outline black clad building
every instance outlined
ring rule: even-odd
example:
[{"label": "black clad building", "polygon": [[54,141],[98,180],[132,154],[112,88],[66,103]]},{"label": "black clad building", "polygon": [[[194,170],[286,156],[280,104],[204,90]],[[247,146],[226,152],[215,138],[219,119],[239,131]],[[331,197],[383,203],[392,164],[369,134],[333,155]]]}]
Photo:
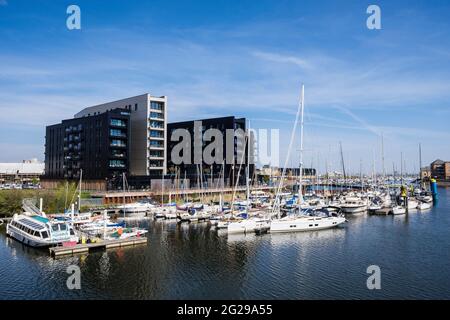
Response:
[{"label": "black clad building", "polygon": [[128,140],[130,133],[129,111],[125,109],[116,109],[99,114],[85,117],[64,120],[60,123],[46,127],[45,160],[45,180],[50,181],[79,179],[82,171],[82,181],[97,181],[96,186],[92,185],[92,189],[108,189],[121,182],[123,173],[128,174],[129,160],[129,145]]},{"label": "black clad building", "polygon": [[[200,120],[171,123],[167,124],[167,173],[173,176],[177,174],[180,179],[190,179],[190,186],[197,185],[198,173],[202,172],[202,180],[211,182],[210,178],[216,179],[221,179],[225,185],[233,186],[236,182],[239,177],[239,184],[245,184],[246,168],[248,158],[247,154],[248,150],[248,141],[246,144],[244,156],[239,150],[243,151],[241,143],[247,140],[235,138],[233,143],[227,145],[226,137],[228,129],[235,130],[242,129],[245,133],[246,127],[246,118],[229,117],[213,118]],[[223,138],[222,144],[223,146],[223,159],[219,163],[209,164],[202,160],[202,165],[195,164],[194,157],[194,143],[195,135],[200,133],[195,133],[195,122],[201,122],[200,130],[202,136],[209,129],[217,129],[221,131]],[[171,140],[173,132],[177,129],[185,129],[190,133],[191,139],[190,148],[191,160],[189,164],[182,163],[180,164],[175,164],[172,158],[172,154],[173,148],[180,142]],[[255,167],[252,163],[253,156],[251,158],[249,172],[250,180],[253,176]],[[234,163],[226,160],[226,156],[229,151],[234,156]],[[202,151],[211,142],[203,140],[202,147]],[[240,172],[239,169],[241,162],[242,164]],[[233,150],[227,150],[231,147]]]}]

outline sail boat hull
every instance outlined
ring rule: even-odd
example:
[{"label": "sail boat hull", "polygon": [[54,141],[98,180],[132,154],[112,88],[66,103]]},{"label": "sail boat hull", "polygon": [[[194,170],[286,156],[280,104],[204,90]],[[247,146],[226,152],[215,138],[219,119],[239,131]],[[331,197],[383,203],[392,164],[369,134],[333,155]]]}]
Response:
[{"label": "sail boat hull", "polygon": [[329,217],[325,218],[313,217],[300,217],[296,218],[285,218],[277,220],[272,220],[270,227],[270,233],[293,232],[310,231],[327,229],[336,227],[346,221],[346,219],[342,217]]}]

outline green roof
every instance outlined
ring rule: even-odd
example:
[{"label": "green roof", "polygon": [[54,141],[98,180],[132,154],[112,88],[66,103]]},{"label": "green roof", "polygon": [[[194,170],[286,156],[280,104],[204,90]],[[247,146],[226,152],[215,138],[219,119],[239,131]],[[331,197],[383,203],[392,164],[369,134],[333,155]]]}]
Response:
[{"label": "green roof", "polygon": [[48,221],[50,220],[41,216],[39,216],[35,215],[37,216],[33,216],[31,217],[38,221],[44,223],[50,222]]}]

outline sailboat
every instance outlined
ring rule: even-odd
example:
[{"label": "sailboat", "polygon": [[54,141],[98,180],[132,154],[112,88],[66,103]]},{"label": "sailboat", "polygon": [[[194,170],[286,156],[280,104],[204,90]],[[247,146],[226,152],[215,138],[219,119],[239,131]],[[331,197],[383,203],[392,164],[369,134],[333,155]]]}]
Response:
[{"label": "sailboat", "polygon": [[[338,226],[347,220],[341,216],[316,217],[312,216],[301,215],[301,207],[303,200],[302,188],[303,162],[303,146],[304,114],[304,85],[302,85],[301,92],[301,97],[294,124],[293,130],[291,136],[288,152],[279,185],[277,191],[277,196],[275,201],[274,210],[272,213],[277,213],[278,219],[272,219],[270,223],[270,232],[272,233],[298,231],[303,231],[327,229]],[[291,150],[298,121],[299,116],[301,117],[300,122],[300,166],[299,179],[298,202],[298,214],[291,215],[281,218],[280,215],[280,199],[278,195],[282,188],[282,185]]]},{"label": "sailboat", "polygon": [[[241,233],[254,232],[263,230],[267,230],[269,227],[269,219],[259,216],[249,217],[250,191],[250,184],[249,172],[251,143],[250,130],[250,125],[248,125],[248,129],[244,141],[244,148],[240,165],[238,172],[238,176],[237,181],[235,188],[236,188],[239,181],[239,176],[242,164],[244,159],[245,153],[245,146],[247,146],[247,154],[246,177],[246,192],[245,211],[247,218],[235,221],[229,221],[227,225],[227,229],[228,233]],[[232,200],[232,207],[234,207],[234,204]],[[234,199],[234,193],[233,195],[233,201]]]},{"label": "sailboat", "polygon": [[119,209],[124,218],[141,218],[146,216],[148,212],[154,208],[155,206],[150,199],[143,199],[136,202],[126,203],[125,198],[125,193],[127,189],[127,186],[125,173],[123,173],[122,176],[123,187],[122,188],[124,193],[123,200],[123,204],[118,206],[117,209]]}]

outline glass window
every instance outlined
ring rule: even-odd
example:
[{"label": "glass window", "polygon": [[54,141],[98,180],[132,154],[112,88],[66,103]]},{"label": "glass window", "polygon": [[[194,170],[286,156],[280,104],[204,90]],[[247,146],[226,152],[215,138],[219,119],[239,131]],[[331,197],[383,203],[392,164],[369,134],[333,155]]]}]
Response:
[{"label": "glass window", "polygon": [[151,109],[157,110],[161,110],[162,112],[163,108],[163,103],[161,102],[151,101],[150,108],[151,106]]},{"label": "glass window", "polygon": [[124,121],[120,119],[111,119],[110,122],[110,124],[114,126],[125,127],[126,125],[125,121]]},{"label": "glass window", "polygon": [[110,135],[112,136],[121,137],[125,137],[126,135],[122,130],[116,129],[110,129]]},{"label": "glass window", "polygon": [[59,231],[58,225],[52,225],[52,231],[56,231],[55,232]]},{"label": "glass window", "polygon": [[46,239],[47,237],[48,239],[48,232],[46,231],[44,231],[40,234],[42,234],[42,238]]},{"label": "glass window", "polygon": [[121,140],[113,139],[111,142],[111,146],[115,146],[124,147],[126,146],[125,142],[124,142]]},{"label": "glass window", "polygon": [[67,230],[67,226],[64,224],[60,224],[59,227],[61,231],[66,231]]},{"label": "glass window", "polygon": [[109,165],[110,167],[117,168],[125,168],[125,162],[122,160],[110,160]]}]

